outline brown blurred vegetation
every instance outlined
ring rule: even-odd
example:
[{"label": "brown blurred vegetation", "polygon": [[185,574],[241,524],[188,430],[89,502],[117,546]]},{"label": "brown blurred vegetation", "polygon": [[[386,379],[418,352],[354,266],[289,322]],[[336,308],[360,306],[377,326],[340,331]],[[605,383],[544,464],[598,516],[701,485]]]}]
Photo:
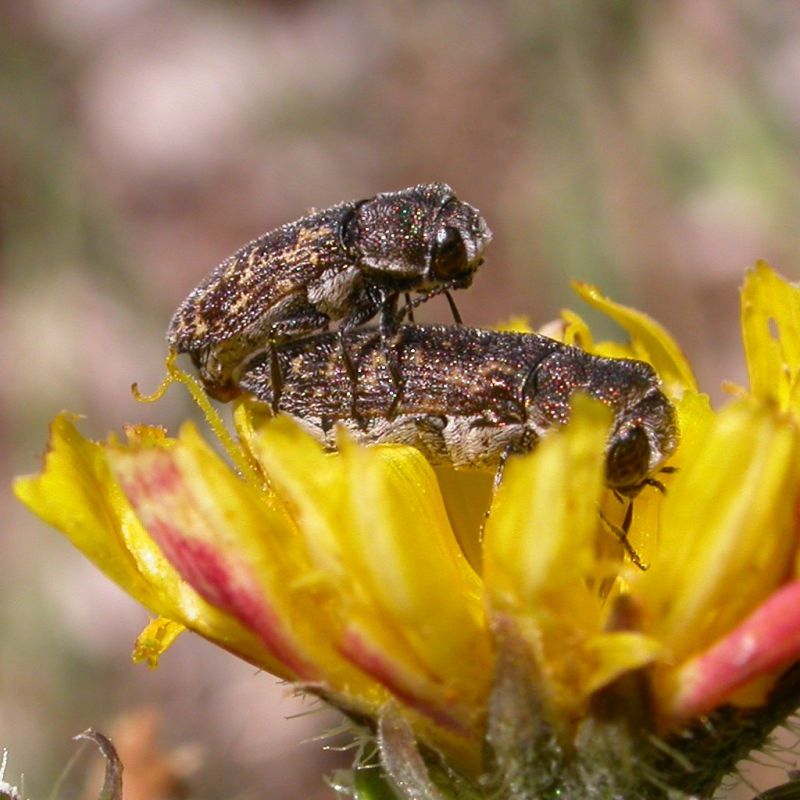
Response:
[{"label": "brown blurred vegetation", "polygon": [[[0,426],[2,484],[38,466],[49,418],[63,407],[85,414],[84,431],[98,437],[128,421],[162,422],[172,428],[193,409],[176,390],[156,407],[135,405],[128,385],[155,386],[163,373],[163,333],[173,309],[203,275],[245,241],[314,207],[432,180],[445,180],[485,214],[496,236],[472,290],[457,297],[465,321],[483,325],[520,312],[539,325],[570,304],[569,278],[594,281],[615,298],[635,304],[668,325],[693,360],[704,387],[718,400],[722,378],[745,381],[737,327],[737,289],[745,269],[760,256],[794,279],[800,272],[800,136],[800,4],[778,0],[593,0],[446,0],[249,2],[138,0],[5,0],[0,11]],[[154,674],[128,663],[127,652],[146,617],[54,534],[13,504],[7,491],[2,496],[0,544],[0,744],[11,747],[12,767],[26,771],[28,794],[44,798],[73,747],[68,737],[91,725],[102,730],[120,713],[153,702],[166,714],[163,735],[171,748],[188,742],[204,752],[190,797],[329,797],[318,776],[336,762],[307,738],[337,720],[325,713],[284,721],[297,707],[274,682],[196,639],[184,636]],[[447,321],[447,307],[433,300],[422,316]]]}]

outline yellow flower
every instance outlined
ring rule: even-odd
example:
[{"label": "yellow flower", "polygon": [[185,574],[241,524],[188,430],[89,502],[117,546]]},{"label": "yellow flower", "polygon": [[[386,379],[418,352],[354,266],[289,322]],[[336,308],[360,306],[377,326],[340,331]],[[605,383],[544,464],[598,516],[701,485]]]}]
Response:
[{"label": "yellow flower", "polygon": [[800,474],[800,291],[760,263],[747,277],[742,295],[742,322],[751,386],[719,411],[711,410],[678,346],[660,326],[642,314],[607,300],[592,286],[576,285],[579,295],[621,324],[630,343],[595,343],[580,317],[565,311],[560,331],[565,341],[601,355],[644,359],[654,365],[677,409],[682,441],[670,463],[678,472],[659,475],[666,493],[647,487],[635,501],[629,541],[650,568],[645,572],[633,565],[599,513],[619,525],[626,508],[604,485],[604,450],[610,421],[607,409],[579,396],[570,424],[548,436],[533,453],[511,459],[493,499],[490,477],[432,468],[414,448],[390,445],[362,448],[342,436],[337,454],[326,453],[287,417],[265,418],[259,406],[244,401],[235,408],[236,437],[228,435],[201,398],[232,464],[218,455],[188,422],[174,439],[155,427],[128,427],[125,441],[90,442],[81,436],[68,413],[54,419],[43,472],[16,480],[15,494],[39,516],[60,530],[108,575],[156,616],[138,640],[135,655],[154,664],[178,633],[188,628],[262,668],[320,695],[377,733],[382,769],[400,797],[429,796],[446,784],[458,797],[584,797],[589,788],[606,787],[594,796],[665,797],[666,787],[705,796],[742,754],[732,748],[709,762],[714,736],[684,733],[702,716],[727,708],[725,719],[768,728],[778,720],[763,710],[789,690],[780,675],[800,658],[800,598],[797,491]]}]

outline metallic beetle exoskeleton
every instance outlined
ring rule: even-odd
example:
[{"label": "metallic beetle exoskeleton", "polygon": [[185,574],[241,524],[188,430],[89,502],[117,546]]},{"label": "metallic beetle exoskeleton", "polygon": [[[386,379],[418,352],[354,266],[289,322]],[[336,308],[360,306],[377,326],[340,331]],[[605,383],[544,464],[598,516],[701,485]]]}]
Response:
[{"label": "metallic beetle exoskeleton", "polygon": [[239,393],[237,377],[252,356],[271,350],[272,344],[321,332],[334,321],[342,332],[360,326],[380,312],[382,335],[390,334],[400,321],[396,303],[400,294],[414,292],[424,296],[469,286],[492,234],[478,210],[458,200],[450,186],[434,182],[337,205],[282,226],[249,243],[217,267],[180,305],[170,324],[166,338],[173,350],[190,354],[207,392],[218,400],[229,400]]},{"label": "metallic beetle exoskeleton", "polygon": [[[346,333],[343,341],[357,376],[355,384],[349,379],[336,335],[321,335],[299,342],[289,342],[276,349],[283,379],[279,402],[280,410],[292,416],[327,446],[335,447],[335,425],[340,422],[362,443],[396,442],[418,446],[433,463],[448,463],[457,468],[496,469],[509,453],[529,451],[549,430],[568,421],[573,394],[583,392],[610,406],[615,416],[606,447],[606,484],[620,494],[634,497],[673,452],[679,438],[674,408],[659,387],[659,380],[651,366],[641,361],[598,357],[537,334],[504,333],[457,326],[402,325],[387,341],[402,381],[398,390],[392,377],[379,330],[363,329]],[[259,356],[240,377],[240,386],[261,401],[274,404],[269,360]]]}]

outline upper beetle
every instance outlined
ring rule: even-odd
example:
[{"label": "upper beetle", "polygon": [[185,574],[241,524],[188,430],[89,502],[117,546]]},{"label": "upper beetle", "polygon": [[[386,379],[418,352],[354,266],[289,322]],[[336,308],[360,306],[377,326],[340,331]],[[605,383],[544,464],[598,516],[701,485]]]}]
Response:
[{"label": "upper beetle", "polygon": [[392,330],[404,314],[397,312],[398,295],[413,292],[426,296],[469,286],[493,234],[476,208],[459,200],[447,183],[429,183],[333,206],[282,226],[249,243],[217,267],[180,305],[170,323],[166,339],[173,350],[190,354],[208,394],[224,402],[238,395],[237,376],[250,358],[279,342],[325,330],[334,321],[342,331],[358,327],[379,313],[382,329]]}]

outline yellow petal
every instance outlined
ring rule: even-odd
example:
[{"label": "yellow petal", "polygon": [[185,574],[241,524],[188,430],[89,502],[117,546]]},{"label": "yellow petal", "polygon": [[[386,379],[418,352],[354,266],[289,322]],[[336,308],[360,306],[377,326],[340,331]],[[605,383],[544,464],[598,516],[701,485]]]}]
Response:
[{"label": "yellow petal", "polygon": [[800,289],[783,278],[761,260],[746,276],[741,296],[742,332],[752,395],[762,399],[775,398],[783,409],[791,409],[796,416],[800,416]]},{"label": "yellow petal", "polygon": [[621,673],[654,659],[659,646],[634,633],[604,632],[605,615],[598,596],[603,567],[598,559],[597,536],[612,537],[599,523],[598,503],[604,488],[604,453],[610,414],[607,408],[579,396],[570,425],[549,435],[532,454],[509,461],[486,530],[484,573],[488,603],[494,620],[515,620],[511,628],[523,637],[539,662],[539,669],[548,683],[547,692],[568,718],[589,694]]},{"label": "yellow petal", "polygon": [[[256,664],[267,666],[271,663],[267,652],[254,635],[245,630],[237,621],[208,605],[178,574],[143,527],[116,481],[109,466],[107,447],[85,439],[76,429],[73,415],[62,413],[53,420],[49,448],[41,475],[17,479],[14,486],[16,496],[44,521],[63,532],[77,548],[112,580],[152,612],[186,626]],[[161,429],[142,427],[131,429],[131,437],[139,444],[169,450],[175,442],[165,438]]]},{"label": "yellow petal", "polygon": [[185,425],[177,442],[169,451],[160,450],[122,451],[112,454],[113,467],[140,518],[187,582],[211,604],[238,619],[249,630],[257,634],[272,655],[269,671],[298,680],[323,682],[335,691],[346,685],[356,690],[348,699],[353,704],[374,699],[370,683],[338,654],[331,631],[332,625],[324,592],[308,581],[302,587],[292,585],[296,578],[309,572],[308,556],[292,521],[278,506],[265,503],[261,493],[232,473],[189,424]]},{"label": "yellow petal", "polygon": [[[491,602],[521,608],[536,607],[543,595],[573,584],[581,584],[595,569],[594,543],[599,523],[597,507],[603,488],[605,444],[610,416],[608,409],[579,397],[571,423],[562,430],[555,431],[541,442],[533,453],[509,460],[487,524],[484,552],[484,575]],[[585,605],[581,597],[591,595],[589,591],[577,590],[565,603]]]},{"label": "yellow petal", "polygon": [[352,574],[357,575],[378,617],[401,632],[413,655],[468,705],[478,705],[487,693],[491,659],[483,611],[481,582],[465,558],[451,530],[433,471],[420,452],[412,448],[393,446],[365,449],[347,443],[341,452],[349,470],[351,528],[342,539],[342,547]]},{"label": "yellow petal", "polygon": [[588,325],[578,314],[568,309],[565,309],[560,313],[565,325],[563,335],[561,339],[565,344],[578,347],[589,352],[594,352],[593,338]]},{"label": "yellow petal", "polygon": [[145,661],[151,669],[156,667],[161,656],[172,644],[178,636],[186,630],[184,626],[164,617],[160,617],[151,621],[148,625],[140,634],[136,641],[133,654],[133,661],[137,663]]},{"label": "yellow petal", "polygon": [[573,288],[584,300],[616,321],[631,337],[636,357],[647,361],[653,365],[666,385],[669,394],[678,395],[686,388],[697,392],[697,384],[688,361],[677,344],[662,326],[643,313],[614,302],[605,297],[595,286],[577,281],[572,281]]},{"label": "yellow petal", "polygon": [[15,479],[14,488],[16,496],[43,520],[59,530],[112,580],[145,606],[157,612],[169,610],[163,603],[163,592],[156,582],[150,582],[141,573],[134,555],[126,544],[128,540],[141,538],[141,529],[126,500],[118,488],[108,467],[103,446],[82,437],[75,425],[75,416],[65,412],[58,415],[51,424],[49,446],[42,474]]},{"label": "yellow petal", "polygon": [[479,573],[482,571],[482,544],[481,535],[491,501],[493,490],[493,477],[489,472],[457,470],[445,465],[439,465],[434,469],[451,527],[460,548],[473,568]]},{"label": "yellow petal", "polygon": [[626,672],[645,666],[663,655],[663,645],[656,640],[633,632],[609,632],[590,638],[586,643],[585,649],[587,664],[592,666],[589,679],[584,690],[587,694],[595,692],[607,685]]},{"label": "yellow petal", "polygon": [[452,686],[440,680],[409,654],[407,644],[379,618],[354,611],[347,622],[340,644],[342,652],[378,683],[388,689],[395,698],[394,704],[411,723],[419,739],[447,757],[448,763],[470,774],[481,774],[482,754],[485,700],[480,706],[470,706],[465,697],[460,697]]},{"label": "yellow petal", "polygon": [[729,405],[713,421],[705,436],[687,438],[681,445],[682,469],[675,475],[662,506],[660,551],[650,571],[633,581],[643,607],[643,631],[664,641],[672,659],[680,660],[701,649],[729,630],[776,587],[786,574],[786,563],[794,549],[794,499],[798,476],[797,434],[791,422],[772,408],[744,400]]},{"label": "yellow petal", "polygon": [[[628,539],[645,564],[651,564],[669,556],[671,541],[662,529],[660,521],[665,495],[653,488],[645,488],[635,499],[633,506],[633,518]],[[687,391],[675,403],[680,438],[678,449],[670,458],[667,466],[680,474],[686,461],[703,447],[704,439],[715,418],[708,396]],[[619,524],[624,507],[612,496],[608,496],[603,508],[608,517]],[[671,495],[676,475],[661,472],[656,477],[666,488],[666,496]]]},{"label": "yellow petal", "polygon": [[529,333],[532,331],[529,319],[525,316],[521,315],[515,315],[502,320],[492,327],[496,330],[506,332]]},{"label": "yellow petal", "polygon": [[339,541],[339,529],[347,525],[347,479],[343,464],[338,456],[324,453],[318,443],[300,429],[297,423],[285,416],[280,415],[253,428],[248,444],[262,466],[270,483],[279,495],[297,526],[298,534],[302,538],[314,571],[330,581],[347,580],[347,568],[342,559]]},{"label": "yellow petal", "polygon": [[[366,449],[345,445],[341,454],[324,454],[316,443],[287,418],[277,417],[262,428],[254,447],[274,486],[291,507],[315,568],[326,575],[352,602],[373,603],[380,597],[392,614],[402,615],[415,625],[429,617],[430,601],[443,612],[447,606],[460,615],[458,626],[468,638],[482,625],[480,607],[480,580],[465,558],[451,530],[432,469],[419,452],[411,447],[387,446]],[[422,627],[431,627],[430,619]]]},{"label": "yellow petal", "polygon": [[330,628],[342,653],[392,692],[403,703],[435,721],[450,718],[459,722],[456,728],[475,725],[486,696],[491,669],[488,637],[484,625],[480,580],[464,556],[454,536],[431,467],[416,449],[397,446],[359,448],[343,439],[339,454],[327,454],[290,419],[279,416],[259,428],[250,444],[293,517],[311,562],[309,568],[327,587],[336,611]]}]

